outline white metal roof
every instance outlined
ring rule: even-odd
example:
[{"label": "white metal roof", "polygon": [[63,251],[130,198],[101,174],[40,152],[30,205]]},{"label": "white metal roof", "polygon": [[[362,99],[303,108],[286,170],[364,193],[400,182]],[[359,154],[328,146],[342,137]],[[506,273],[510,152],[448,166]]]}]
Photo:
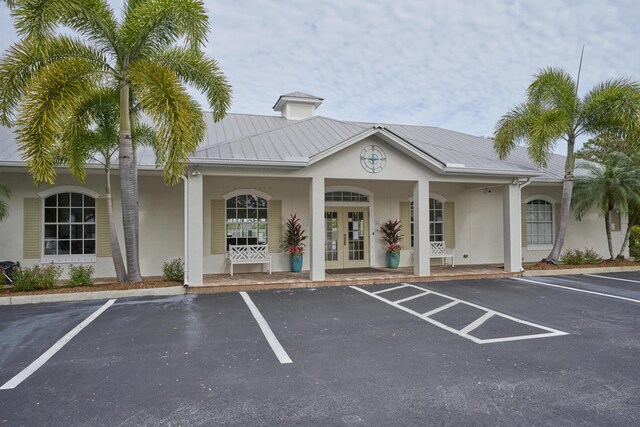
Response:
[{"label": "white metal roof", "polygon": [[[206,130],[205,139],[191,157],[193,164],[237,164],[262,166],[267,165],[289,167],[303,167],[313,158],[347,141],[358,137],[373,129],[382,129],[415,148],[417,153],[442,165],[443,170],[449,169],[494,173],[499,170],[505,173],[512,172],[516,175],[538,175],[537,179],[555,181],[561,180],[564,174],[564,156],[554,154],[546,170],[539,169],[531,162],[524,147],[517,147],[506,160],[500,160],[493,150],[493,140],[435,127],[411,125],[385,124],[334,120],[320,115],[301,120],[288,120],[283,117],[232,113],[218,123],[214,122],[212,113],[205,113]],[[0,164],[23,165],[13,130],[0,126]],[[156,164],[152,149],[141,147],[137,157],[140,166],[152,167]]]}]

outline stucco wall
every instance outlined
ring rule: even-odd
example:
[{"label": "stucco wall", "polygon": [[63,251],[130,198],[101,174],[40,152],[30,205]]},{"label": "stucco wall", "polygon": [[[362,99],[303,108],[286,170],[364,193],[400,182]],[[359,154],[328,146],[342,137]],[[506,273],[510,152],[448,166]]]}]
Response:
[{"label": "stucco wall", "polygon": [[[162,264],[171,258],[183,257],[183,222],[182,185],[167,187],[159,176],[141,176],[139,178],[140,234],[140,265],[143,276],[156,276],[162,274]],[[49,188],[61,186],[76,186],[90,189],[104,196],[104,176],[92,174],[88,175],[85,183],[80,183],[70,175],[64,174],[59,175],[55,186],[46,184],[36,187],[27,173],[11,173],[5,172],[0,175],[0,182],[6,183],[11,188],[10,209],[9,219],[0,223],[0,260],[20,261],[24,265],[29,266],[41,263],[39,259],[23,259],[23,198],[28,197],[38,197],[38,193]],[[123,254],[124,250],[119,183],[119,176],[112,176],[112,187],[114,207],[114,218]],[[114,277],[115,273],[111,257],[98,257],[97,262],[93,263],[96,277]],[[66,278],[66,263],[61,263],[64,268]]]}]

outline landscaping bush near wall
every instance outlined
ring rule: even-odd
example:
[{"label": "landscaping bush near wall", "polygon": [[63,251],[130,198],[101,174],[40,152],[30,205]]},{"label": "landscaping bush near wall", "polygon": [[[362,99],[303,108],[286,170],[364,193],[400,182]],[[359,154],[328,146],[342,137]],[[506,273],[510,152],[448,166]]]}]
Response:
[{"label": "landscaping bush near wall", "polygon": [[184,263],[181,258],[177,258],[167,262],[163,263],[163,272],[165,280],[169,281],[173,281],[182,282],[184,277]]},{"label": "landscaping bush near wall", "polygon": [[586,247],[584,251],[578,249],[574,250],[567,250],[561,255],[560,260],[561,263],[572,265],[593,264],[597,264],[603,261],[603,258],[596,252],[592,249]]},{"label": "landscaping bush near wall", "polygon": [[13,286],[16,291],[29,291],[43,289],[50,289],[54,287],[56,282],[60,277],[62,273],[62,268],[52,264],[42,266],[38,265],[30,268],[24,267],[16,269],[13,276]]},{"label": "landscaping bush near wall", "polygon": [[69,265],[69,279],[65,284],[70,287],[85,286],[91,286],[94,284],[93,277],[94,269],[92,266],[76,265],[78,266]]}]

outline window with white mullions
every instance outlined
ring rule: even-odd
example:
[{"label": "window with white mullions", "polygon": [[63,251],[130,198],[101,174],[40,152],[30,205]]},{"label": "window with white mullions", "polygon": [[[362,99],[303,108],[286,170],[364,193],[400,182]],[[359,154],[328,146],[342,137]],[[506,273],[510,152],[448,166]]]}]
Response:
[{"label": "window with white mullions", "polygon": [[527,240],[527,245],[551,245],[553,242],[553,204],[547,201],[539,199],[535,199],[526,203],[526,218]]},{"label": "window with white mullions", "polygon": [[261,197],[248,194],[232,197],[226,200],[226,245],[228,250],[230,245],[245,245],[268,244],[268,201]]},{"label": "window with white mullions", "polygon": [[[430,198],[429,201],[429,238],[430,242],[444,242],[444,203],[438,199]],[[414,247],[414,204],[411,200],[410,205],[411,224],[410,226],[411,240],[411,246]]]},{"label": "window with white mullions", "polygon": [[63,192],[47,196],[44,201],[44,255],[59,257],[78,255],[95,255],[96,249],[95,199],[90,196],[73,192]]}]

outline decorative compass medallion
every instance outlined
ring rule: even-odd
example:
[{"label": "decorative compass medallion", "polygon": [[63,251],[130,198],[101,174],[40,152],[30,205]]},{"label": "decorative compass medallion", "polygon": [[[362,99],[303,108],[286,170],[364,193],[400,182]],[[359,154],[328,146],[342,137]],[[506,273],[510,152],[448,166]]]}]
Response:
[{"label": "decorative compass medallion", "polygon": [[381,147],[374,145],[369,145],[364,147],[360,154],[360,162],[363,169],[370,173],[374,173],[373,174],[381,172],[384,168],[387,160],[386,155],[384,151]]}]

